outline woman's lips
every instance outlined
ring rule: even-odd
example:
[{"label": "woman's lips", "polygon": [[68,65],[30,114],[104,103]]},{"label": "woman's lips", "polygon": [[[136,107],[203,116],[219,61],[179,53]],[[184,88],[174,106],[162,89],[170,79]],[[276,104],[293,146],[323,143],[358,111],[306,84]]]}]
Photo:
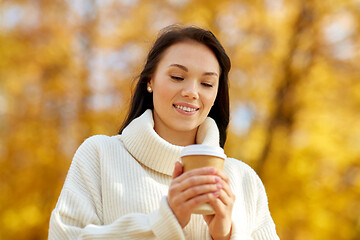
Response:
[{"label": "woman's lips", "polygon": [[199,109],[199,108],[193,105],[185,103],[181,103],[183,104],[173,104],[173,107],[179,112],[183,114],[190,115],[195,114]]}]

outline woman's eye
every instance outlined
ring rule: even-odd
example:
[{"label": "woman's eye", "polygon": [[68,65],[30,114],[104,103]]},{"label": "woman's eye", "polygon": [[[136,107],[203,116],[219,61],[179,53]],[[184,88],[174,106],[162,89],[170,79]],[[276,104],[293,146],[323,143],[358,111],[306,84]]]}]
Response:
[{"label": "woman's eye", "polygon": [[184,78],[175,76],[171,76],[172,79],[182,81],[180,80],[184,80]]},{"label": "woman's eye", "polygon": [[203,86],[208,87],[213,87],[213,85],[208,83],[202,83]]}]

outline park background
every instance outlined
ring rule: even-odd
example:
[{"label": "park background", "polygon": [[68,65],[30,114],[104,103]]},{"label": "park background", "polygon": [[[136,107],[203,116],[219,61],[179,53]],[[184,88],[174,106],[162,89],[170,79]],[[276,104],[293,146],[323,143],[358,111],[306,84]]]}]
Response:
[{"label": "park background", "polygon": [[170,24],[182,23],[211,29],[223,44],[233,62],[230,74],[231,119],[226,147],[227,155],[242,160],[254,168],[264,182],[268,195],[270,209],[280,238],[285,240],[338,239],[360,239],[360,7],[360,0],[116,0],[0,0],[0,239],[46,239],[50,214],[56,203],[74,153],[79,145],[88,137],[95,134],[116,135],[128,107],[134,79],[140,72],[147,53],[159,30]]}]

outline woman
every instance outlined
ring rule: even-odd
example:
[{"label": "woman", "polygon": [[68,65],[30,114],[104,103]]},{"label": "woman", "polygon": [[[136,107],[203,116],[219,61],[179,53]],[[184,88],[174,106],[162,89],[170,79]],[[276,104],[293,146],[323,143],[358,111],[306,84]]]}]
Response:
[{"label": "woman", "polygon": [[[278,239],[273,222],[268,209],[266,193],[260,179],[250,167],[240,161],[229,158],[225,161],[224,172],[211,168],[200,168],[183,173],[179,157],[183,146],[196,143],[224,147],[229,117],[228,73],[230,69],[230,61],[225,51],[214,35],[209,31],[193,27],[184,28],[172,26],[163,31],[148,54],[147,61],[138,81],[132,101],[129,114],[117,136],[94,136],[88,139],[80,146],[75,155],[57,204],[51,215],[49,234],[50,239],[199,239]],[[194,208],[203,203],[210,203],[216,214],[204,216],[191,214]]]}]

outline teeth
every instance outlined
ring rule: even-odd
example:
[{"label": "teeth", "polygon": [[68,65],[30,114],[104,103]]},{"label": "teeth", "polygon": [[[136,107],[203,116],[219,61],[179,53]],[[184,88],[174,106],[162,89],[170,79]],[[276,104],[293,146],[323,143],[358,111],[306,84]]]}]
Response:
[{"label": "teeth", "polygon": [[198,109],[183,106],[178,105],[174,105],[176,108],[181,109],[187,112],[190,112],[195,111]]}]

